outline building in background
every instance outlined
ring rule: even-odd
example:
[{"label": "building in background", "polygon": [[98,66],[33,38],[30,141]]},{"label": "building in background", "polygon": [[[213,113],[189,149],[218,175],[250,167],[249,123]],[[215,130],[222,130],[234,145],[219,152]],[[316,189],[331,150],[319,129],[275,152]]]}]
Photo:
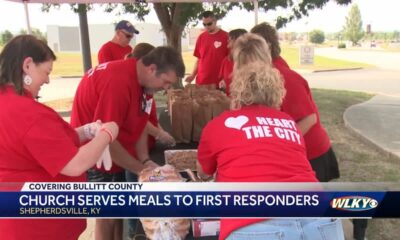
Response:
[{"label": "building in background", "polygon": [[[80,34],[79,27],[75,26],[65,26],[47,25],[47,42],[51,49],[56,52],[81,52]],[[134,24],[134,27],[141,32],[132,39],[131,44],[134,47],[136,43],[145,42],[149,43],[155,46],[161,46],[166,45],[166,38],[164,33],[162,30],[160,25],[147,23],[138,23]],[[105,42],[110,41],[114,35],[114,31],[115,27],[114,24],[98,24],[94,25],[89,25],[89,34],[91,53],[97,53],[100,48]],[[201,29],[190,29],[186,35],[182,39],[182,50],[185,51],[194,47],[195,41],[201,32]]]}]

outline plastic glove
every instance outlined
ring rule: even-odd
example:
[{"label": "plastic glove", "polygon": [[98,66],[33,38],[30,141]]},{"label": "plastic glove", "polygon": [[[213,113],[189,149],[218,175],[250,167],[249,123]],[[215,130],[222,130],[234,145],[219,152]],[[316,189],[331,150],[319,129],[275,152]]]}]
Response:
[{"label": "plastic glove", "polygon": [[156,138],[156,140],[160,141],[160,143],[161,143],[168,146],[175,146],[176,142],[174,138],[167,132],[161,129],[160,130],[160,131]]},{"label": "plastic glove", "polygon": [[101,128],[102,124],[101,120],[97,120],[96,122],[89,123],[83,126],[83,130],[85,138],[88,140],[90,140],[94,138],[97,134]]},{"label": "plastic glove", "polygon": [[219,89],[225,89],[226,88],[226,84],[224,80],[221,80],[219,83],[219,87],[218,85]]},{"label": "plastic glove", "polygon": [[112,161],[109,149],[109,145],[107,145],[99,159],[96,164],[97,168],[99,168],[100,169],[103,164],[104,169],[108,171],[109,170],[111,169],[112,165]]}]

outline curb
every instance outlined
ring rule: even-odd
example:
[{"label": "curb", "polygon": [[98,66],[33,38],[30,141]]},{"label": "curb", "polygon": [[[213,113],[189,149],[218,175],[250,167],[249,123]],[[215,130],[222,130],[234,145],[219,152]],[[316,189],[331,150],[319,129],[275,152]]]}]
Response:
[{"label": "curb", "polygon": [[327,72],[342,71],[358,70],[364,69],[361,67],[356,67],[352,68],[347,68],[331,69],[317,70],[311,71],[314,73],[323,72]]},{"label": "curb", "polygon": [[400,156],[397,155],[391,151],[387,149],[386,149],[376,142],[364,135],[358,130],[353,127],[348,120],[347,116],[353,107],[364,104],[366,102],[362,103],[361,103],[353,105],[349,107],[344,111],[343,116],[344,124],[346,128],[363,142],[369,146],[370,146],[379,152],[387,156],[396,158],[400,160]]}]

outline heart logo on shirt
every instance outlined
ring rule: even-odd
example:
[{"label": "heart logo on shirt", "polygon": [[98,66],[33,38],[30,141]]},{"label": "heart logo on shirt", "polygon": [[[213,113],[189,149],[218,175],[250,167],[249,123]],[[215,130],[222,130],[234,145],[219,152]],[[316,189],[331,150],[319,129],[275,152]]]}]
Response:
[{"label": "heart logo on shirt", "polygon": [[239,130],[241,129],[243,125],[244,125],[249,121],[248,117],[244,116],[239,116],[237,117],[230,117],[225,120],[225,126],[229,128],[233,128]]},{"label": "heart logo on shirt", "polygon": [[217,48],[221,47],[222,43],[219,41],[215,41],[214,44],[215,48]]}]

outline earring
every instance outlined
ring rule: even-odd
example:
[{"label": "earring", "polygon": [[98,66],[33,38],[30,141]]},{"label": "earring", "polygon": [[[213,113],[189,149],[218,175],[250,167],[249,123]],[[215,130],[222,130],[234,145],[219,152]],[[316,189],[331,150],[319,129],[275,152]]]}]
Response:
[{"label": "earring", "polygon": [[32,78],[28,75],[24,75],[23,80],[24,84],[29,86],[29,84],[30,86],[32,82]]}]

